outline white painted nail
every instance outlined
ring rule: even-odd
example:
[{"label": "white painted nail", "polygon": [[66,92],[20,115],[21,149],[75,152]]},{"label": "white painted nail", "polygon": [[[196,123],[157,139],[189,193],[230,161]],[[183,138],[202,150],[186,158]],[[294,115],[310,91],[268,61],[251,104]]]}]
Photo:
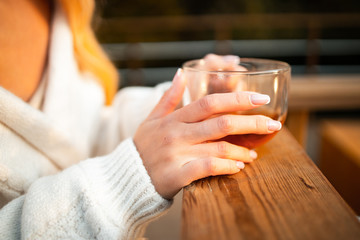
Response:
[{"label": "white painted nail", "polygon": [[268,104],[270,101],[270,97],[268,95],[264,94],[259,94],[255,93],[257,94],[251,94],[250,96],[250,100],[253,105],[261,105]]},{"label": "white painted nail", "polygon": [[273,120],[268,120],[267,123],[268,130],[272,131],[276,131],[280,130],[282,126],[281,122]]},{"label": "white painted nail", "polygon": [[238,161],[236,164],[239,169],[244,169],[245,168],[245,164],[242,162]]},{"label": "white painted nail", "polygon": [[177,73],[176,71],[176,75],[177,77],[181,76],[182,72],[183,72],[181,68],[178,68]]},{"label": "white painted nail", "polygon": [[252,159],[256,159],[258,155],[257,155],[256,151],[252,150],[251,151],[250,149],[249,154]]},{"label": "white painted nail", "polygon": [[224,61],[228,63],[231,63],[237,65],[240,63],[240,57],[233,55],[227,55],[223,57]]}]

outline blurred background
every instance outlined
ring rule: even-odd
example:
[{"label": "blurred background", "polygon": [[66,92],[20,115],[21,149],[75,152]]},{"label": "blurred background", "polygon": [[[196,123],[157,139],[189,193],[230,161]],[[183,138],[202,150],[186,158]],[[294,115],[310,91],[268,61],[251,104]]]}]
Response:
[{"label": "blurred background", "polygon": [[[97,10],[94,25],[97,37],[121,74],[121,87],[138,85],[153,86],[164,81],[170,81],[178,68],[187,60],[200,58],[209,53],[237,55],[241,57],[269,58],[287,62],[291,65],[293,77],[289,97],[289,112],[286,124],[288,128],[333,185],[354,210],[360,215],[360,2],[356,0],[211,0],[204,1],[181,0],[97,0]],[[181,194],[175,200],[174,207],[170,213],[149,228],[146,236],[150,239],[180,239]]]}]

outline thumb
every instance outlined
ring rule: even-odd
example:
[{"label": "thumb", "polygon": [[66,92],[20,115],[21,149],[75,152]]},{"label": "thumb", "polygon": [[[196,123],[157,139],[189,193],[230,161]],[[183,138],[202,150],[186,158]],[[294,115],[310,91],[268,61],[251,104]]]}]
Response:
[{"label": "thumb", "polygon": [[182,99],[183,94],[185,89],[186,81],[184,77],[183,78],[183,73],[182,69],[179,68],[176,73],[173,79],[171,87],[166,91],[162,97],[149,116],[149,119],[153,119],[163,117],[172,112],[173,112],[178,105]]}]

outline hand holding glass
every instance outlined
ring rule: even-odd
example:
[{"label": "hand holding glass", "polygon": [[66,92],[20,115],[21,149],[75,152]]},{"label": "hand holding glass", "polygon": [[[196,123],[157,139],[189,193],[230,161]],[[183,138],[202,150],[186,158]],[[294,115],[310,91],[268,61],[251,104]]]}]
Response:
[{"label": "hand holding glass", "polygon": [[[189,61],[183,64],[184,76],[187,81],[186,99],[191,102],[199,99],[209,94],[233,92],[238,91],[246,91],[255,92],[268,95],[271,100],[268,104],[250,110],[234,112],[229,114],[254,115],[265,115],[284,124],[287,112],[287,97],[289,84],[291,76],[290,71],[290,67],[287,63],[273,60],[249,58],[241,58],[240,64],[232,65],[221,65],[219,66],[206,59],[202,59]],[[269,134],[254,134],[232,135],[227,136],[218,140],[222,140],[252,149],[265,143],[275,136],[276,132]]]}]

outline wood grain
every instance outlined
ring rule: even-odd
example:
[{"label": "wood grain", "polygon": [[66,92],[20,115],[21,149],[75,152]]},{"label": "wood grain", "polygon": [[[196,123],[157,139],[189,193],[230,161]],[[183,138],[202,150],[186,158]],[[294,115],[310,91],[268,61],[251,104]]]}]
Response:
[{"label": "wood grain", "polygon": [[229,176],[212,177],[195,181],[184,190],[183,200],[182,239],[287,239],[360,239],[360,225],[354,213],[347,205],[309,158],[287,129],[283,129],[273,140],[257,150],[259,154],[258,160],[246,166],[244,170],[237,174]]}]

